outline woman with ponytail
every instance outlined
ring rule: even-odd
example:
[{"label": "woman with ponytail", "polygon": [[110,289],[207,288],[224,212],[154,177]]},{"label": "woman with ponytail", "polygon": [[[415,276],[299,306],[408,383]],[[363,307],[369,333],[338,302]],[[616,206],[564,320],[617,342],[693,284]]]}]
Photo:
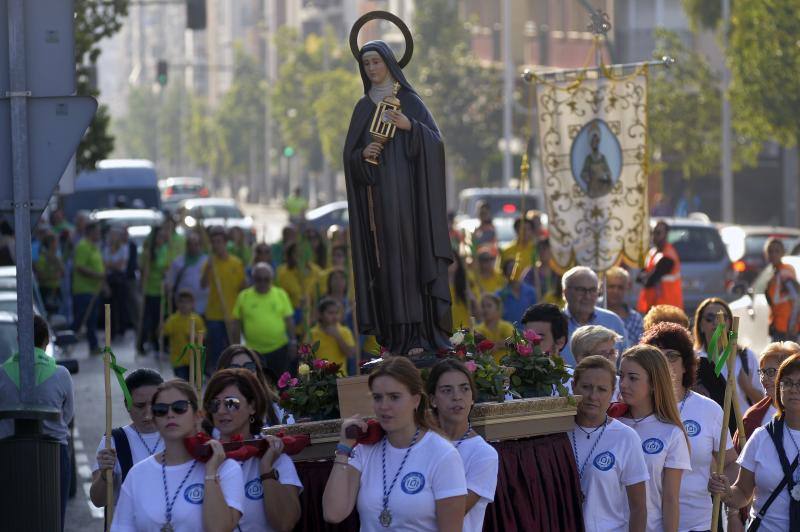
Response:
[{"label": "woman with ponytail", "polygon": [[683,471],[691,471],[688,439],[676,405],[667,359],[657,347],[640,345],[629,349],[623,353],[620,368],[620,395],[628,410],[618,419],[637,432],[642,443],[642,449],[650,476],[647,487],[647,531],[677,532],[680,518],[680,488]]},{"label": "woman with ponytail", "polygon": [[362,531],[381,531],[389,528],[406,530],[460,532],[464,523],[466,487],[464,468],[458,452],[449,441],[434,431],[419,370],[404,356],[387,357],[370,375],[368,382],[373,402],[373,408],[384,435],[376,444],[360,444],[354,449],[356,437],[352,432],[368,431],[367,425],[359,415],[344,420],[333,466],[323,496],[323,512],[326,522],[337,523],[343,521],[357,505]]}]

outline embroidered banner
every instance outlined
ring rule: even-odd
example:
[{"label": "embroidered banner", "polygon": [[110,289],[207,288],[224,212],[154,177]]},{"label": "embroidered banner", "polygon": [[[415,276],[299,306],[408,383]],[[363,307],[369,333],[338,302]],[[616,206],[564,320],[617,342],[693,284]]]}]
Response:
[{"label": "embroidered banner", "polygon": [[640,268],[649,244],[647,200],[648,153],[647,144],[647,66],[643,65],[632,74],[624,77],[615,77],[609,69],[603,69],[597,79],[580,78],[556,82],[537,80],[536,94],[538,107],[540,150],[544,176],[544,189],[548,212],[550,241],[555,269],[562,273],[574,265],[585,265],[601,273],[622,262]]}]

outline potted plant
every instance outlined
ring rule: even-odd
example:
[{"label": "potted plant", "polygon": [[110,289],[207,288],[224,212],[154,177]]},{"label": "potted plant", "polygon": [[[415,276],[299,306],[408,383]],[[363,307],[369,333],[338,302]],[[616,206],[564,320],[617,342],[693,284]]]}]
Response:
[{"label": "potted plant", "polygon": [[508,354],[500,361],[504,365],[513,368],[514,372],[510,378],[512,391],[524,398],[553,396],[555,391],[561,396],[567,396],[568,392],[564,384],[570,377],[562,358],[557,355],[549,356],[542,352],[540,345],[542,337],[532,330],[526,330],[521,333],[516,328],[513,336],[507,344]]},{"label": "potted plant", "polygon": [[297,349],[301,359],[298,369],[298,377],[293,377],[287,372],[283,373],[278,380],[280,406],[287,411],[292,413],[298,422],[334,419],[339,418],[339,408],[337,384],[336,380],[341,368],[339,364],[323,359],[316,359],[316,352],[319,346],[318,342],[311,346],[302,343]]}]

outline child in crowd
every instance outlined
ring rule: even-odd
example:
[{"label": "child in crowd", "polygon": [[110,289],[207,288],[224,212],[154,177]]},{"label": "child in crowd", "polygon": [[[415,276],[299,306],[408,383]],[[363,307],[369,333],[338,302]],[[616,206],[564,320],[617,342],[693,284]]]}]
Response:
[{"label": "child in crowd", "polygon": [[330,298],[323,298],[318,305],[318,322],[310,331],[312,343],[320,342],[317,352],[318,357],[340,364],[344,373],[349,375],[348,362],[354,360],[356,352],[356,344],[352,332],[346,327],[340,323],[342,308],[339,302]]},{"label": "child in crowd", "polygon": [[481,300],[481,310],[483,318],[483,322],[475,328],[475,332],[481,334],[487,339],[495,343],[492,353],[496,360],[499,362],[501,358],[508,353],[504,346],[506,339],[513,335],[514,327],[512,323],[502,319],[502,303],[500,297],[494,294],[485,294]]},{"label": "child in crowd", "polygon": [[168,317],[163,326],[162,334],[166,336],[169,343],[170,355],[170,360],[175,376],[188,381],[189,377],[189,354],[180,360],[180,356],[185,346],[190,342],[191,320],[195,319],[195,330],[196,336],[205,331],[205,324],[201,316],[194,312],[194,297],[191,291],[187,289],[182,289],[178,292],[177,303],[177,311]]}]

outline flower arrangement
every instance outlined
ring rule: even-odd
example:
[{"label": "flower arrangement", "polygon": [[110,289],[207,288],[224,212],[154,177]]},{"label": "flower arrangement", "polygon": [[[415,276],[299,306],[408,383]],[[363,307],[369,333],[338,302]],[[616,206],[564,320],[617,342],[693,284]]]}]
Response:
[{"label": "flower arrangement", "polygon": [[522,397],[540,397],[553,395],[554,388],[560,396],[567,396],[568,392],[564,384],[569,380],[570,376],[566,369],[563,359],[557,355],[549,356],[542,352],[540,345],[543,338],[533,330],[526,330],[522,333],[515,329],[513,336],[507,342],[508,354],[501,360],[502,364],[515,369],[511,377],[511,389]]},{"label": "flower arrangement", "polygon": [[319,346],[319,341],[313,345],[301,344],[298,348],[298,354],[301,359],[298,369],[298,377],[294,377],[286,371],[280,377],[277,384],[279,390],[280,406],[293,414],[297,421],[306,420],[312,420],[335,419],[339,417],[338,391],[336,380],[340,370],[340,365],[323,359],[316,359],[316,352]]},{"label": "flower arrangement", "polygon": [[509,368],[499,365],[492,354],[495,343],[485,339],[476,343],[474,332],[467,330],[460,330],[455,332],[450,339],[454,349],[444,354],[458,357],[463,360],[467,368],[473,375],[479,396],[475,398],[476,402],[504,401],[509,383],[509,375],[514,371]]}]

